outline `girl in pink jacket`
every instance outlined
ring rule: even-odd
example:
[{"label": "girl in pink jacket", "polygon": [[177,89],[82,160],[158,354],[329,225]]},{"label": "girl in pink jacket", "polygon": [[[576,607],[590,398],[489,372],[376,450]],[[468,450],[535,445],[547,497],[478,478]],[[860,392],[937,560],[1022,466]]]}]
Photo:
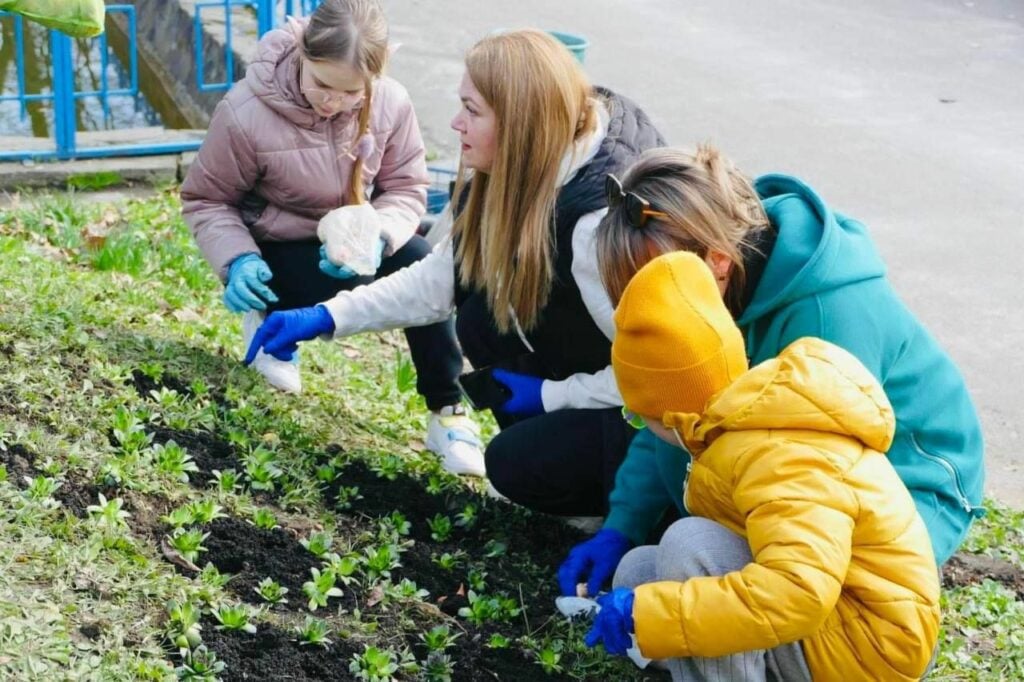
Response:
[{"label": "girl in pink jacket", "polygon": [[[378,0],[324,0],[304,24],[290,19],[290,27],[266,33],[244,79],[236,83],[216,108],[205,141],[181,188],[184,215],[203,254],[225,284],[224,302],[230,311],[243,313],[243,344],[246,348],[268,311],[302,308],[388,275],[426,257],[431,247],[416,233],[429,182],[418,121],[405,88],[383,74],[389,53],[387,26]],[[483,458],[476,425],[464,414],[456,379],[464,364],[450,320],[405,330],[418,378],[417,387],[432,412],[426,441],[429,448],[441,455],[447,470],[483,476]],[[358,275],[354,265],[329,261],[316,232],[321,219],[336,208],[329,220],[361,234],[379,232],[379,242],[366,259],[374,274]],[[302,390],[297,364],[260,353],[252,364],[277,389],[293,392]]]}]

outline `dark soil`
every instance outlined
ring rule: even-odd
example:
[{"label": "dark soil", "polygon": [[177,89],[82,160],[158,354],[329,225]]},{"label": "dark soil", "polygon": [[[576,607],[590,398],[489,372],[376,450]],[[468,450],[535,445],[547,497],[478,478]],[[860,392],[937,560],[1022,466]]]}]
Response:
[{"label": "dark soil", "polygon": [[362,652],[362,647],[336,637],[332,637],[332,645],[328,648],[300,645],[293,635],[268,625],[261,625],[255,634],[217,630],[215,620],[207,618],[202,623],[202,640],[227,666],[219,678],[226,682],[244,680],[263,681],[305,681],[350,680],[354,679],[348,668],[352,655]]},{"label": "dark soil", "polygon": [[0,462],[5,468],[7,472],[7,480],[20,489],[27,488],[25,477],[33,478],[41,473],[34,465],[36,455],[23,445],[15,443],[0,451]]},{"label": "dark soil", "polygon": [[163,374],[158,382],[138,369],[133,369],[131,379],[127,382],[133,386],[140,397],[145,398],[150,398],[150,391],[158,391],[163,388],[172,390],[183,396],[191,398],[195,395],[191,387],[183,381],[172,375],[167,374]]},{"label": "dark soil", "polygon": [[153,437],[154,443],[163,444],[172,440],[187,451],[198,467],[198,471],[189,473],[189,482],[196,488],[206,487],[214,477],[211,471],[231,469],[241,471],[242,465],[232,445],[210,433],[205,431],[184,431],[156,425],[148,427],[148,431]]},{"label": "dark soil", "polygon": [[203,529],[210,534],[204,543],[208,551],[200,555],[199,564],[211,563],[222,572],[234,575],[226,587],[246,602],[256,604],[266,604],[254,589],[262,579],[270,577],[290,591],[286,596],[292,609],[304,609],[307,601],[302,592],[302,584],[311,579],[310,568],[319,567],[321,562],[303,547],[293,535],[280,528],[265,530],[235,518],[222,518],[214,521]]},{"label": "dark soil", "polygon": [[1007,561],[982,555],[958,553],[942,566],[943,584],[944,588],[969,585],[981,582],[987,578],[1001,583],[1016,593],[1018,600],[1024,602],[1024,570],[1017,566]]}]

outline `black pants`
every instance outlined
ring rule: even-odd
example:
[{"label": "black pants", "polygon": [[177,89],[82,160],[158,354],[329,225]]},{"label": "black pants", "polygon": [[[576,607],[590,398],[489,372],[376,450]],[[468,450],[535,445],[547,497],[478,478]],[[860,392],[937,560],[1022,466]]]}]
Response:
[{"label": "black pants", "polygon": [[[609,494],[613,488],[615,474],[636,431],[624,421],[620,408],[602,409],[567,409],[520,420],[497,409],[494,414],[502,430],[488,445],[485,454],[487,474],[494,487],[515,503],[546,513],[570,516],[593,516],[606,514]],[[496,329],[491,315],[479,299],[472,299],[458,310],[457,330],[464,353],[476,369],[498,364],[526,373],[545,374],[542,369],[532,372],[520,368],[532,364],[522,355],[529,352],[515,334],[500,334]],[[531,363],[538,369],[541,363]]]},{"label": "black pants", "polygon": [[[265,242],[260,244],[262,255],[274,275],[269,285],[280,300],[270,310],[283,310],[311,306],[331,298],[339,292],[349,290],[387,276],[423,258],[430,253],[430,247],[423,237],[415,236],[392,256],[384,258],[375,276],[358,276],[344,280],[331,277],[318,270],[320,241]],[[452,320],[404,330],[417,376],[417,390],[425,398],[428,408],[432,410],[459,403],[462,397],[456,379],[463,367],[462,355],[456,340]]]}]

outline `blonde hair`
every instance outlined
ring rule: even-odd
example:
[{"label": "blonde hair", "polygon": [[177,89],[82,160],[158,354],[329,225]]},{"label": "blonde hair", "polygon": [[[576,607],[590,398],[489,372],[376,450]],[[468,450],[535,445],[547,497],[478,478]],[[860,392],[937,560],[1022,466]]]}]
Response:
[{"label": "blonde hair", "polygon": [[553,281],[554,237],[552,226],[562,160],[575,141],[596,129],[597,115],[589,82],[568,50],[548,34],[537,30],[522,30],[488,36],[471,48],[465,60],[468,77],[496,115],[496,152],[489,172],[475,172],[471,179],[461,167],[454,196],[462,197],[467,182],[471,185],[452,229],[457,242],[462,286],[485,292],[498,331],[508,332],[516,320],[525,331],[534,328],[548,299]]},{"label": "blonde hair", "polygon": [[[388,27],[379,0],[323,0],[311,15],[298,48],[302,55],[312,61],[339,61],[351,65],[362,73],[364,80],[364,100],[358,116],[358,132],[352,146],[357,150],[361,141],[368,132],[372,105],[372,80],[384,73],[388,58]],[[363,184],[363,158],[357,155],[348,190],[347,204],[365,204],[365,188]]]},{"label": "blonde hair", "polygon": [[599,225],[597,239],[598,265],[605,288],[613,302],[617,303],[633,275],[648,262],[660,255],[674,251],[689,251],[705,259],[710,252],[719,252],[726,255],[732,264],[725,298],[730,310],[738,310],[745,283],[744,253],[753,248],[758,232],[768,227],[768,220],[751,181],[712,146],[701,144],[693,154],[673,147],[647,150],[622,177],[623,192],[633,192],[650,203],[650,209],[668,214],[666,218],[650,217],[641,229],[632,226],[622,206],[610,210]]}]

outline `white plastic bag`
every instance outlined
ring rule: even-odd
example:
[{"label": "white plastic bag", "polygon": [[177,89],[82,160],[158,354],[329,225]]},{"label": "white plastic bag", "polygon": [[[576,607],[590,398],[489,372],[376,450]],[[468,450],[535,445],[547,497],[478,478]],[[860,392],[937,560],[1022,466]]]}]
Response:
[{"label": "white plastic bag", "polygon": [[380,220],[375,209],[368,203],[334,209],[323,217],[318,224],[317,235],[326,248],[327,258],[335,265],[340,266],[344,265],[360,275],[372,275],[376,272],[378,265],[376,258],[381,233]]}]

